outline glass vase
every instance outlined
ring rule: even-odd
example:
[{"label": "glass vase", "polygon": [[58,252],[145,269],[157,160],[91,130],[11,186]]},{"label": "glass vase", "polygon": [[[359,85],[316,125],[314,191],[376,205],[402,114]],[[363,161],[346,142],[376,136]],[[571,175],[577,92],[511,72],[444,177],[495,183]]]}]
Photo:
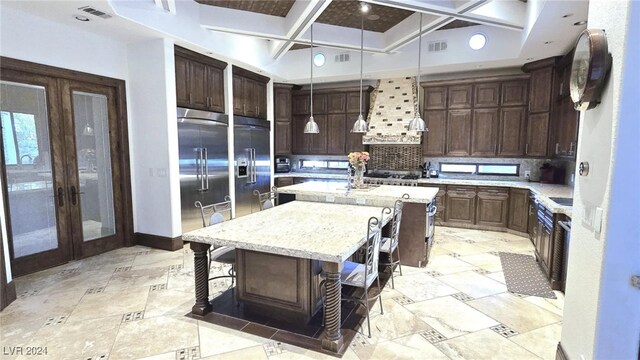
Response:
[{"label": "glass vase", "polygon": [[366,172],[366,166],[363,162],[362,164],[358,164],[355,168],[354,178],[353,180],[353,184],[355,188],[364,188],[365,186],[364,179],[364,175]]}]

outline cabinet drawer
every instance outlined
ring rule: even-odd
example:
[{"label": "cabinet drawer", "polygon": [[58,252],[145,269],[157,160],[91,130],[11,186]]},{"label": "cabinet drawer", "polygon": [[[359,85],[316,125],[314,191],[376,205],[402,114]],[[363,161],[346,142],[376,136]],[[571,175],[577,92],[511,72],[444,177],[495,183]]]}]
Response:
[{"label": "cabinet drawer", "polygon": [[446,187],[446,189],[448,193],[451,192],[470,192],[475,194],[476,190],[476,187],[472,186],[460,186],[456,185],[452,186],[451,185]]},{"label": "cabinet drawer", "polygon": [[485,188],[486,187],[479,187],[478,190],[478,196],[508,197],[509,192],[509,188],[493,188],[489,187]]}]

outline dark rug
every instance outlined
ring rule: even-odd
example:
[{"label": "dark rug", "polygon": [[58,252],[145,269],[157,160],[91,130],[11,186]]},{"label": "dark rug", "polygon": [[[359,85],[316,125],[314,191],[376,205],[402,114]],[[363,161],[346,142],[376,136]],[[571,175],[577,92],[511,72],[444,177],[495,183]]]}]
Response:
[{"label": "dark rug", "polygon": [[556,297],[547,279],[533,256],[513,253],[501,252],[499,254],[503,270],[507,288],[511,292],[521,294],[555,299]]}]

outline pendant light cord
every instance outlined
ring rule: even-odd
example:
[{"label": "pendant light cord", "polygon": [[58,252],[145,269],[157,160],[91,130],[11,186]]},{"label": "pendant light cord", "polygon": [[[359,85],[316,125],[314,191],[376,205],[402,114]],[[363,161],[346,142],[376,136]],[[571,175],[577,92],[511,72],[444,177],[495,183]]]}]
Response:
[{"label": "pendant light cord", "polygon": [[313,60],[313,24],[311,24],[310,30],[311,32],[311,36],[310,34],[311,40],[310,53],[311,59],[310,63],[311,67],[310,72],[311,76],[310,81],[311,79],[310,86],[310,115],[312,119],[313,117],[313,65],[314,67]]},{"label": "pendant light cord", "polygon": [[363,111],[362,107],[363,101],[363,93],[362,89],[363,85],[363,45],[364,23],[364,13],[362,13],[361,20],[361,37],[360,66],[361,64],[360,71],[360,102],[359,106],[360,112],[360,117],[362,117],[362,113]]},{"label": "pendant light cord", "polygon": [[422,23],[423,15],[421,12],[420,15],[419,38],[418,60],[417,86],[416,85],[417,95],[416,116],[417,117],[419,116],[420,112],[419,106],[420,104],[420,83],[421,75],[420,71],[421,59],[421,45],[422,27]]}]

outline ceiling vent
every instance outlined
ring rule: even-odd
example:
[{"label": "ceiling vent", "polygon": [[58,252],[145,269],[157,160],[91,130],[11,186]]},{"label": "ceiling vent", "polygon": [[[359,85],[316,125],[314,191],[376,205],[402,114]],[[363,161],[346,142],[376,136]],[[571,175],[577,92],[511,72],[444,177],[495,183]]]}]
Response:
[{"label": "ceiling vent", "polygon": [[341,54],[335,55],[335,62],[349,62],[350,60],[350,54],[346,53]]},{"label": "ceiling vent", "polygon": [[104,19],[108,19],[112,17],[112,15],[106,13],[96,9],[90,6],[85,6],[78,8],[78,9],[90,14]]},{"label": "ceiling vent", "polygon": [[447,47],[447,42],[445,41],[433,41],[428,43],[428,51],[431,52],[437,52],[446,51]]}]

